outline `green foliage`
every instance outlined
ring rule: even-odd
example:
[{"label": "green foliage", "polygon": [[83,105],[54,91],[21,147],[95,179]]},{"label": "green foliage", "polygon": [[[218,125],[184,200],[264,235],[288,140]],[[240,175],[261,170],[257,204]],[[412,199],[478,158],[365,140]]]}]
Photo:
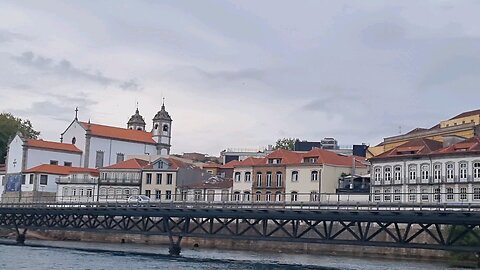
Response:
[{"label": "green foliage", "polygon": [[18,131],[26,138],[36,139],[40,133],[34,130],[30,121],[28,120],[23,120],[20,118],[16,117],[9,113],[0,113],[0,164],[5,163],[5,159],[7,152],[6,153],[9,140],[13,138]]},{"label": "green foliage", "polygon": [[[451,236],[451,239],[455,239],[462,234],[463,234],[464,234],[459,240],[454,243],[454,245],[465,246],[480,246],[480,239],[476,237],[474,233],[470,232],[465,234],[464,233],[466,230],[465,226],[453,226],[449,228]],[[477,261],[476,254],[469,252],[451,252],[451,258],[455,261],[460,262],[473,261]],[[477,229],[472,230],[478,235],[480,235],[480,229]]]},{"label": "green foliage", "polygon": [[298,138],[285,138],[281,139],[278,139],[274,147],[274,150],[281,149],[290,150],[294,150],[294,146],[296,141],[300,141],[299,140]]}]

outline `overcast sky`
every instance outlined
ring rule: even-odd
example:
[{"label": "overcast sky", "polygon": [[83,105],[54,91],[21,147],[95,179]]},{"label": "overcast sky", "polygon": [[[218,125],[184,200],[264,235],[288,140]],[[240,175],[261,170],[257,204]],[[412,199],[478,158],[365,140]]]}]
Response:
[{"label": "overcast sky", "polygon": [[123,127],[134,112],[136,101],[150,131],[152,127],[151,119],[160,108],[162,96],[166,98],[166,107],[173,119],[173,153],[195,151],[216,155],[226,147],[259,147],[274,143],[277,138],[292,137],[317,141],[324,137],[336,137],[340,144],[368,143],[376,144],[386,137],[418,127],[429,127],[460,112],[480,108],[480,1],[363,1],[206,1],[8,1],[0,0],[0,110],[31,120],[44,139],[56,140],[74,117],[74,109],[78,105],[80,120]]}]

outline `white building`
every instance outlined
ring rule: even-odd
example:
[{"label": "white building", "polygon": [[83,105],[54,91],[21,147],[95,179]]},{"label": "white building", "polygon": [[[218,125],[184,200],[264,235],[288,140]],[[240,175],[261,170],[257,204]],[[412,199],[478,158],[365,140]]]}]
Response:
[{"label": "white building", "polygon": [[264,158],[256,158],[250,157],[246,159],[239,162],[235,164],[234,169],[232,187],[232,200],[237,201],[243,201],[248,202],[252,200],[252,186],[254,166],[259,165],[264,163]]},{"label": "white building", "polygon": [[224,179],[218,176],[214,176],[205,181],[200,182],[187,185],[182,188],[183,201],[208,202],[226,202],[231,200],[230,194],[232,187],[232,179]]},{"label": "white building", "polygon": [[370,159],[372,166],[372,185],[371,189],[373,201],[378,202],[441,203],[480,203],[480,137],[475,137],[448,146],[436,141],[428,139],[415,139]]},{"label": "white building", "polygon": [[98,182],[99,174],[97,169],[85,168],[70,168],[70,169],[67,175],[61,175],[56,179],[57,187],[56,197],[58,202],[94,202],[98,201]]}]

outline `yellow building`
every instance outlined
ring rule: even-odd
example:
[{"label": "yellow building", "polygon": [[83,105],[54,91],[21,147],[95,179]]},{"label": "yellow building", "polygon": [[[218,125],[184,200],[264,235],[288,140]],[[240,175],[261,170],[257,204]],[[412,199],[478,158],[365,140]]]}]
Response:
[{"label": "yellow building", "polygon": [[440,123],[428,129],[422,128],[417,128],[405,134],[384,138],[383,142],[375,146],[367,148],[367,158],[373,157],[381,154],[413,139],[426,138],[442,142],[453,139],[455,143],[455,138],[470,138],[480,135],[480,109],[462,113],[448,120],[441,121]]}]

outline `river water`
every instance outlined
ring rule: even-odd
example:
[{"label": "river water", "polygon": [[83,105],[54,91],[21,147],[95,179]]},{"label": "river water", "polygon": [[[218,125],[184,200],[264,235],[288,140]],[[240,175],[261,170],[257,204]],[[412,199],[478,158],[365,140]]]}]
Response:
[{"label": "river water", "polygon": [[12,241],[0,241],[0,269],[21,269],[56,270],[71,269],[96,270],[167,269],[278,269],[340,269],[344,270],[371,269],[379,270],[386,269],[407,270],[432,269],[450,269],[447,264],[426,262],[361,258],[354,258],[335,256],[328,256],[259,252],[214,250],[210,249],[182,249],[182,257],[172,257],[167,254],[168,247],[162,246],[131,244],[115,244],[55,241],[40,241],[29,240],[26,246],[15,246]]}]

